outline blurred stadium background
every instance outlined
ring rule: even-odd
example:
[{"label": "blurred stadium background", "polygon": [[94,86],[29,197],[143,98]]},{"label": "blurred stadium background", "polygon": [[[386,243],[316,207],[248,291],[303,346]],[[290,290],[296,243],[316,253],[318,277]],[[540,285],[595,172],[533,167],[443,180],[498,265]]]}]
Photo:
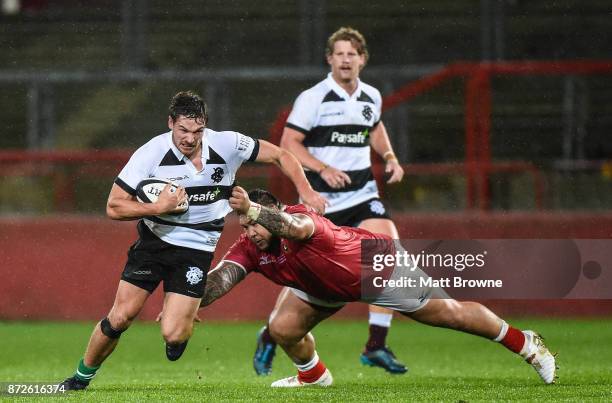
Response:
[{"label": "blurred stadium background", "polygon": [[[358,1],[271,1],[249,0],[210,1],[108,0],[2,0],[0,78],[2,125],[0,139],[0,320],[92,320],[101,318],[110,307],[127,248],[136,237],[134,223],[117,223],[104,218],[105,201],[114,177],[135,148],[166,129],[166,107],[173,93],[190,88],[203,95],[210,107],[210,127],[219,130],[230,129],[277,143],[286,113],[296,95],[328,73],[322,51],[327,36],[340,26],[350,25],[365,33],[372,57],[361,78],[379,88],[385,97],[384,119],[396,151],[408,174],[401,185],[382,188],[403,238],[612,238],[612,229],[612,5],[606,0],[534,2],[520,0]],[[205,318],[239,320],[265,319],[278,290],[262,279],[250,278],[228,297],[205,312]],[[611,300],[564,301],[507,301],[492,303],[500,313],[516,315],[611,315]],[[251,166],[241,171],[238,182],[248,187],[266,186],[291,202],[295,196],[276,170]],[[217,259],[240,230],[231,218],[217,252]],[[141,317],[151,319],[161,305],[159,292]],[[345,308],[344,317],[363,317],[364,306]],[[600,274],[612,282],[610,266]],[[561,273],[542,273],[542,281]]]}]

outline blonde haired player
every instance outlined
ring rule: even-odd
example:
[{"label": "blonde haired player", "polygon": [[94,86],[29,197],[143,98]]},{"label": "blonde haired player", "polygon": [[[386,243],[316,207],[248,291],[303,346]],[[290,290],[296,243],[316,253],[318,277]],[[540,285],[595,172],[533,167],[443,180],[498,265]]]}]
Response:
[{"label": "blonde haired player", "polygon": [[[341,27],[329,37],[326,48],[326,55],[331,71],[325,79],[299,95],[295,102],[282,136],[281,147],[295,154],[305,168],[308,180],[329,202],[325,217],[337,225],[357,227],[399,239],[399,234],[380,198],[371,168],[370,154],[372,149],[385,160],[385,170],[389,177],[388,184],[401,182],[404,172],[394,153],[381,117],[382,100],[379,90],[359,80],[359,74],[366,64],[369,56],[365,39],[359,31],[348,27]],[[363,364],[381,367],[392,374],[404,373],[408,370],[395,356],[386,343],[386,338],[393,316],[392,310],[370,305],[369,310],[369,337],[360,358]],[[260,332],[254,359],[254,368],[258,374],[269,374],[276,346],[266,326]]]}]

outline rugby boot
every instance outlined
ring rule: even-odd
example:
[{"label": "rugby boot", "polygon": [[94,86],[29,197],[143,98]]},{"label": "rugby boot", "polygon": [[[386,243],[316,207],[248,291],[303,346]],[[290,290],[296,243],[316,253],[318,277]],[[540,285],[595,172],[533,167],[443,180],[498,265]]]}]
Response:
[{"label": "rugby boot", "polygon": [[166,343],[166,353],[168,360],[173,361],[175,361],[179,359],[182,355],[186,348],[188,341],[187,339],[185,342],[178,344],[170,344]]},{"label": "rugby boot", "polygon": [[264,376],[270,375],[272,368],[272,364],[275,354],[276,344],[274,343],[264,342],[262,339],[262,334],[266,328],[265,326],[259,330],[257,338],[257,344],[253,359],[253,366],[255,371],[257,375]]},{"label": "rugby boot", "polygon": [[288,387],[296,387],[313,386],[326,387],[332,385],[333,381],[333,378],[330,371],[326,368],[325,371],[316,381],[312,382],[304,382],[299,379],[297,375],[282,379],[276,381],[271,384],[271,387]]},{"label": "rugby boot", "polygon": [[60,382],[58,391],[82,390],[86,389],[89,384],[89,381],[84,381],[80,380],[74,376],[68,378],[61,383]]},{"label": "rugby boot", "polygon": [[542,380],[547,384],[551,384],[555,382],[557,377],[556,372],[557,368],[555,355],[553,355],[545,345],[541,336],[533,331],[527,330],[522,332],[525,336],[525,345],[519,354],[534,368]]},{"label": "rugby boot", "polygon": [[402,374],[407,372],[406,366],[399,361],[397,359],[392,351],[386,346],[376,350],[363,352],[360,357],[361,363],[365,365],[381,367],[391,374]]}]

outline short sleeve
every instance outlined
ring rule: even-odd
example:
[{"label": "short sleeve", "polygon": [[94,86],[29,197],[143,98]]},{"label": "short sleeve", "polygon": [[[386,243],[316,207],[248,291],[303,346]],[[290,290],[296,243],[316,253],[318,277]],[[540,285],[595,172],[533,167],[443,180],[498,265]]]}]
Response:
[{"label": "short sleeve", "polygon": [[322,216],[309,207],[300,204],[286,207],[284,211],[290,214],[302,214],[310,217],[313,221],[315,228],[310,240],[314,241],[316,240],[318,246],[324,250],[333,251],[335,244],[335,238],[332,227],[336,227],[333,223]]},{"label": "short sleeve", "polygon": [[294,103],[293,108],[287,120],[286,126],[299,131],[305,134],[309,133],[311,129],[315,126],[318,106],[316,100],[307,90],[298,96]]},{"label": "short sleeve", "polygon": [[259,152],[259,141],[250,137],[237,132],[233,132],[234,136],[234,150],[242,161],[255,161]]},{"label": "short sleeve", "polygon": [[138,184],[143,180],[152,176],[153,169],[156,165],[157,161],[153,161],[151,156],[156,154],[155,153],[151,153],[146,144],[133,153],[128,162],[123,168],[115,180],[115,183],[132,196],[136,196],[136,189]]},{"label": "short sleeve", "polygon": [[378,118],[374,124],[373,125],[375,128],[382,119],[382,98],[380,92],[376,89],[374,89],[374,98],[375,114]]},{"label": "short sleeve", "polygon": [[253,246],[248,244],[252,241],[248,240],[244,234],[229,248],[229,249],[226,253],[222,259],[222,261],[230,261],[239,265],[248,273],[256,270],[257,266],[257,263],[250,252]]}]

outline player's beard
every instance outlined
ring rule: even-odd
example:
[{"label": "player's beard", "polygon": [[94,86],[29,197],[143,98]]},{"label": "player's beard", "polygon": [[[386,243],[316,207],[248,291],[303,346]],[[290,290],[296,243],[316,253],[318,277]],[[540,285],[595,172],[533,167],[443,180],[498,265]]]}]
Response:
[{"label": "player's beard", "polygon": [[279,255],[278,254],[280,250],[280,238],[276,236],[272,236],[266,249],[266,251],[275,255]]}]

